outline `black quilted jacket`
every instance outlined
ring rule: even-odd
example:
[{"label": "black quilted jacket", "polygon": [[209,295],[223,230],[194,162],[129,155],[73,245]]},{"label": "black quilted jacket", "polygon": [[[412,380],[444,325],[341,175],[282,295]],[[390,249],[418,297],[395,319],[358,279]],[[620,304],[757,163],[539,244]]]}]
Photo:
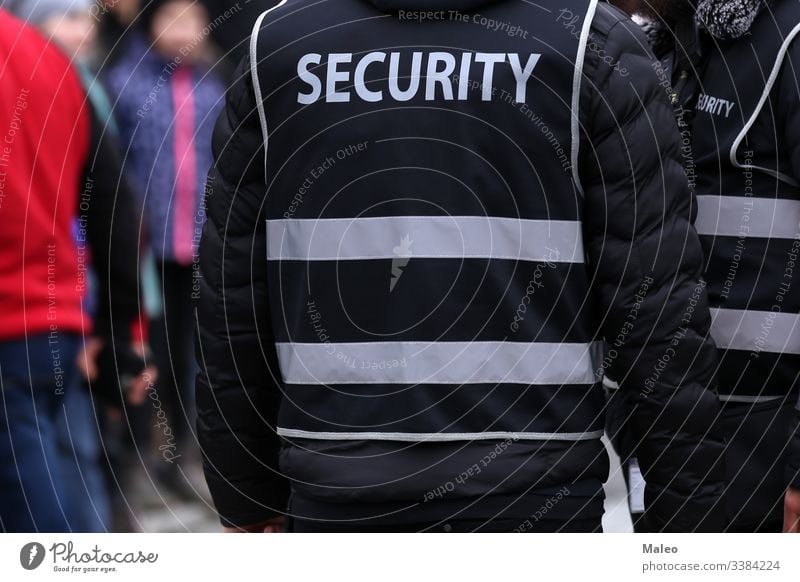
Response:
[{"label": "black quilted jacket", "polygon": [[[719,403],[712,391],[715,347],[707,335],[710,323],[702,277],[702,250],[691,223],[692,203],[679,157],[678,136],[667,95],[656,74],[646,38],[635,24],[614,8],[601,3],[595,17],[585,61],[581,98],[582,134],[580,176],[585,192],[584,240],[595,296],[597,326],[616,356],[606,359],[606,371],[637,402],[629,425],[639,441],[638,454],[646,475],[650,527],[667,531],[720,530],[723,518],[714,508],[723,488],[722,440],[714,425]],[[281,393],[267,289],[266,238],[262,213],[264,185],[263,143],[247,61],[243,63],[228,95],[226,107],[217,124],[213,144],[216,163],[210,174],[206,224],[200,250],[202,278],[198,314],[197,355],[201,372],[197,379],[198,434],[204,455],[206,476],[223,524],[253,524],[286,511],[289,484],[277,465],[282,443],[274,431]],[[569,476],[606,478],[608,469],[603,447],[578,449],[567,458]],[[554,457],[543,453],[529,460],[546,474]],[[395,460],[389,455],[375,458],[374,471]],[[444,2],[453,9],[470,0]],[[650,278],[649,289],[641,294],[642,281]]]}]

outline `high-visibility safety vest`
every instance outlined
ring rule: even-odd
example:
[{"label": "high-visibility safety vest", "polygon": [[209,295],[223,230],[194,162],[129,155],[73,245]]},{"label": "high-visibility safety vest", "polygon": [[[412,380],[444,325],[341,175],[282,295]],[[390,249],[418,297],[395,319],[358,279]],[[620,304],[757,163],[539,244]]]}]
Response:
[{"label": "high-visibility safety vest", "polygon": [[[251,45],[252,76],[265,143],[267,242],[270,304],[284,393],[277,432],[287,439],[417,441],[462,441],[499,439],[585,441],[602,436],[601,347],[596,337],[582,237],[583,201],[575,167],[578,156],[578,94],[593,0],[563,0],[557,10],[522,2],[486,3],[476,12],[383,13],[365,1],[341,0],[322,10],[318,1],[300,0],[279,5],[259,19]],[[525,23],[526,30],[512,30],[512,23]]]},{"label": "high-visibility safety vest", "polygon": [[720,395],[726,401],[751,402],[784,396],[796,389],[800,362],[800,177],[792,172],[783,142],[784,131],[776,106],[783,96],[774,90],[784,74],[793,74],[787,51],[800,33],[800,1],[780,0],[761,11],[748,35],[734,40],[714,42],[704,68],[692,131],[698,213],[696,223],[707,258],[707,278],[713,321],[711,333],[720,350],[722,360],[719,369]]}]

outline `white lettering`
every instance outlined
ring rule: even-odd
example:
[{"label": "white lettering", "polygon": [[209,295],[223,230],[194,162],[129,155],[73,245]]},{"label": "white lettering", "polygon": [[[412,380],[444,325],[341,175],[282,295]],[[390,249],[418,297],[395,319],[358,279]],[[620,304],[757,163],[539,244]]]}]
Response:
[{"label": "white lettering", "polygon": [[469,81],[469,75],[472,58],[472,53],[466,52],[463,56],[460,68],[458,80],[459,87],[458,92],[458,99],[463,101],[468,99]]},{"label": "white lettering", "polygon": [[[441,84],[445,100],[453,100],[453,90],[451,81],[449,77],[454,72],[456,65],[456,61],[454,56],[448,53],[442,52],[432,52],[429,57],[427,69],[426,95],[425,97],[426,101],[435,101],[436,83]],[[445,64],[444,69],[439,72],[438,65],[441,61]]]},{"label": "white lettering", "polygon": [[482,85],[482,101],[491,101],[493,90],[493,77],[495,64],[504,62],[506,57],[505,53],[475,53],[475,63],[484,63],[484,71]]},{"label": "white lettering", "polygon": [[314,102],[321,96],[322,86],[320,79],[315,75],[309,71],[309,65],[314,64],[320,65],[321,59],[321,54],[312,53],[303,56],[298,63],[298,75],[300,79],[311,86],[311,93],[298,93],[298,103],[303,104],[309,104]]},{"label": "white lettering", "polygon": [[350,80],[350,73],[346,71],[338,71],[339,64],[351,63],[352,58],[352,54],[348,53],[333,53],[329,55],[328,66],[326,92],[326,100],[329,102],[350,102],[350,92],[336,92],[336,84],[340,82],[344,83]]},{"label": "white lettering", "polygon": [[409,78],[409,86],[407,90],[403,91],[399,88],[399,68],[400,54],[395,52],[390,55],[390,64],[389,87],[392,98],[402,102],[411,100],[417,92],[419,87],[422,62],[422,53],[416,52],[413,54],[411,72]]},{"label": "white lettering", "polygon": [[540,54],[531,54],[523,70],[520,66],[519,55],[515,53],[509,53],[508,57],[516,82],[516,94],[515,99],[517,103],[526,103],[526,98],[527,84],[532,73],[540,58]]},{"label": "white lettering", "polygon": [[383,98],[383,91],[372,91],[367,89],[365,79],[366,68],[373,63],[380,62],[384,62],[386,57],[385,53],[379,52],[372,52],[365,56],[358,64],[355,71],[355,75],[354,84],[357,95],[363,100],[367,102],[380,102]]},{"label": "white lettering", "polygon": [[727,102],[726,103],[726,118],[728,118],[735,104],[735,103],[729,101]]},{"label": "white lettering", "polygon": [[[304,84],[297,97],[299,104],[311,104],[322,98],[329,103],[345,103],[354,98],[371,103],[389,99],[404,102],[423,98],[427,101],[444,101],[478,99],[491,102],[498,94],[509,101],[513,95],[518,103],[527,103],[528,85],[541,58],[541,54],[484,53],[436,51],[430,53],[419,51],[408,53],[375,51],[361,55],[349,53],[307,54],[300,58],[297,67],[298,79]],[[511,83],[512,74],[515,87],[495,88],[495,82]],[[507,64],[509,69],[498,73],[498,67]]]}]

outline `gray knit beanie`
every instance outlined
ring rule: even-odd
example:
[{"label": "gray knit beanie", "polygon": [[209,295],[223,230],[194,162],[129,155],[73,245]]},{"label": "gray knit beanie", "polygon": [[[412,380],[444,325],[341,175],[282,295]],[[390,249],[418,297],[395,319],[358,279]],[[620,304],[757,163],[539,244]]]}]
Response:
[{"label": "gray knit beanie", "polygon": [[33,25],[37,25],[54,16],[62,16],[74,12],[88,12],[95,3],[94,0],[0,0],[0,6],[15,15],[16,17]]},{"label": "gray knit beanie", "polygon": [[757,15],[768,4],[767,0],[699,0],[697,5],[696,18],[698,24],[704,28],[714,37],[721,40],[739,38],[749,31]]}]

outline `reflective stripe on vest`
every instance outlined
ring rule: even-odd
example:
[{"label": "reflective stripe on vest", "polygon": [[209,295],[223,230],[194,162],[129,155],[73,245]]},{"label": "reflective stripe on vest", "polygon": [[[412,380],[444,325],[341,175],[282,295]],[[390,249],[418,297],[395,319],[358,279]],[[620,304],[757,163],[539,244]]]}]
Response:
[{"label": "reflective stripe on vest", "polygon": [[601,361],[602,343],[596,342],[587,344],[527,342],[354,342],[350,343],[277,343],[277,352],[285,384],[449,384],[512,383],[536,385],[590,385],[600,381],[595,362]]},{"label": "reflective stripe on vest", "polygon": [[411,442],[441,442],[487,440],[503,440],[574,441],[597,440],[603,436],[603,430],[579,433],[508,432],[504,431],[465,433],[449,433],[445,432],[431,433],[373,432],[320,432],[291,429],[277,427],[277,434],[285,438],[293,438],[337,441],[342,440],[381,440]]},{"label": "reflective stripe on vest", "polygon": [[695,226],[699,235],[794,239],[800,237],[800,200],[765,198],[703,195],[697,195],[698,214]]},{"label": "reflective stripe on vest", "polygon": [[733,395],[724,395],[720,394],[719,399],[721,402],[738,404],[757,404],[784,399],[784,396],[755,396]]},{"label": "reflective stripe on vest", "polygon": [[346,219],[287,219],[267,221],[267,260],[342,260],[420,258],[473,258],[574,263],[584,263],[581,222],[571,221],[528,220],[508,218],[461,216],[405,216]]},{"label": "reflective stripe on vest", "polygon": [[800,315],[768,311],[742,310],[711,308],[712,319],[711,334],[719,348],[736,350],[790,354],[800,354],[800,326],[798,322]]}]

